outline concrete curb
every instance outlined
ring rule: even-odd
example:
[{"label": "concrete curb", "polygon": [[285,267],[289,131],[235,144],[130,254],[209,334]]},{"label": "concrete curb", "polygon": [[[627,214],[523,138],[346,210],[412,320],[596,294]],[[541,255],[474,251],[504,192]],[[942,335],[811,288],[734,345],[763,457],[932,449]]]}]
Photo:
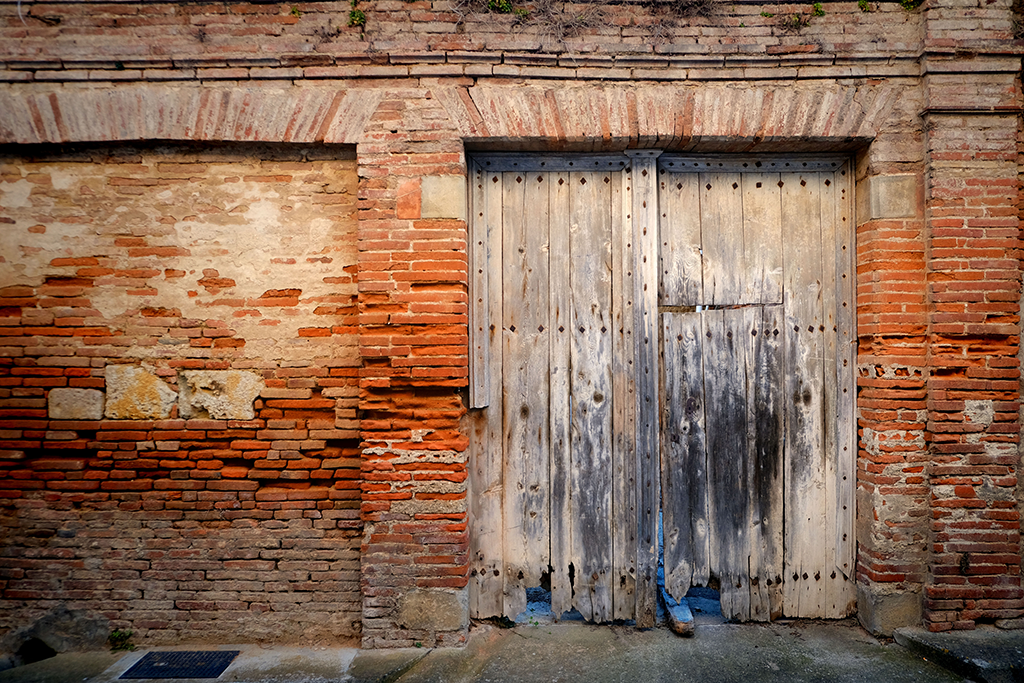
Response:
[{"label": "concrete curb", "polygon": [[1005,631],[990,627],[980,627],[974,630],[934,633],[920,627],[904,627],[894,631],[894,638],[899,645],[916,654],[962,676],[983,683],[1014,683],[1024,681],[1024,630]]}]

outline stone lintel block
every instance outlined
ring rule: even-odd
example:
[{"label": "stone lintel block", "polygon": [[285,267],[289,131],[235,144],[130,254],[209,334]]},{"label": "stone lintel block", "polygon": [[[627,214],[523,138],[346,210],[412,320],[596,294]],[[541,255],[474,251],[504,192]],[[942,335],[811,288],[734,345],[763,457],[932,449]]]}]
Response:
[{"label": "stone lintel block", "polygon": [[440,175],[422,177],[421,192],[421,218],[441,218],[467,220],[467,192],[466,177],[459,175]]},{"label": "stone lintel block", "polygon": [[433,590],[424,589],[410,591],[401,599],[397,617],[398,624],[401,628],[413,630],[448,631],[465,630],[469,625],[468,606],[468,592],[464,589],[459,591]]},{"label": "stone lintel block", "polygon": [[104,393],[98,389],[78,388],[54,388],[49,391],[47,398],[48,417],[52,420],[99,420],[103,418],[104,410]]},{"label": "stone lintel block", "polygon": [[858,222],[862,223],[869,220],[903,218],[912,218],[918,215],[918,177],[914,174],[900,174],[898,175],[888,175],[870,176],[861,182],[858,188]]},{"label": "stone lintel block", "polygon": [[254,372],[239,370],[193,370],[179,373],[179,415],[185,419],[202,418],[225,420],[254,420],[255,414],[253,403],[266,386],[262,376]]},{"label": "stone lintel block", "polygon": [[132,365],[106,365],[105,372],[107,395],[104,414],[108,419],[135,420],[162,419],[169,418],[178,394],[154,374],[143,368]]}]

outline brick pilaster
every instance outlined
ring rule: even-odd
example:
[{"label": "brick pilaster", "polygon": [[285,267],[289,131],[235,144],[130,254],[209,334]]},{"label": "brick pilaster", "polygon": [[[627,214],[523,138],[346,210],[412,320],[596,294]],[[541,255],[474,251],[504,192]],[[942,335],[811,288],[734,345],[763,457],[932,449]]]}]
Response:
[{"label": "brick pilaster", "polygon": [[931,552],[924,618],[929,630],[972,629],[980,621],[1009,626],[1024,613],[1024,595],[1020,582],[1020,528],[1018,504],[1019,306],[1020,286],[1017,157],[1018,118],[1014,109],[1020,101],[1014,71],[1000,71],[1000,60],[958,60],[933,56],[928,62],[928,108],[924,111],[928,170],[927,195],[929,326],[928,424]]},{"label": "brick pilaster", "polygon": [[362,548],[363,642],[368,647],[455,645],[464,642],[468,623],[466,594],[468,563],[466,439],[458,423],[465,411],[460,391],[468,384],[466,225],[463,219],[422,217],[422,178],[453,175],[465,178],[466,168],[461,141],[446,132],[433,130],[445,116],[425,89],[399,91],[384,100],[370,121],[366,142],[357,147],[360,172],[359,241],[360,344],[364,364],[360,385],[360,407],[362,415],[364,540]]}]

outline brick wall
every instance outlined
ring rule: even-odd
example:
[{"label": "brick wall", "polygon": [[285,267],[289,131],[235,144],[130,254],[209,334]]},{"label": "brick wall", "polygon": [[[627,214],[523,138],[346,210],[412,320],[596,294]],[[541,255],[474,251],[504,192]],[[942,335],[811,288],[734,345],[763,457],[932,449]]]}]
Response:
[{"label": "brick wall", "polygon": [[[1017,117],[1021,44],[1012,40],[1011,0],[931,0],[910,13],[894,2],[799,4],[728,2],[710,17],[679,17],[659,3],[523,3],[529,17],[483,11],[459,0],[362,0],[366,26],[348,27],[350,3],[249,4],[51,1],[0,4],[0,142],[6,143],[0,204],[0,311],[4,324],[0,484],[14,547],[31,548],[33,564],[5,566],[2,630],[65,600],[123,602],[109,614],[152,640],[202,636],[204,626],[231,623],[242,640],[298,636],[359,632],[368,647],[463,642],[467,571],[465,400],[467,345],[465,215],[433,206],[435,188],[465,182],[465,148],[580,152],[645,147],[705,153],[848,153],[857,155],[858,195],[872,209],[858,212],[858,577],[861,619],[876,633],[926,618],[932,629],[1021,624],[1019,486],[1019,290]],[[107,365],[137,366],[173,393],[197,370],[258,374],[263,383],[252,418],[48,419],[53,389],[123,390]],[[91,554],[91,535],[110,534],[110,557]],[[102,141],[112,147],[37,148],[35,144]],[[199,146],[124,146],[139,139],[185,141]],[[315,570],[288,564],[300,550],[316,557]],[[116,596],[101,569],[121,561]],[[127,550],[118,525],[137,530]],[[146,595],[156,578],[175,588]]]},{"label": "brick wall", "polygon": [[[855,2],[823,2],[823,14],[816,17],[811,3],[722,2],[712,17],[682,16],[662,2],[586,3],[514,2],[527,16],[489,12],[482,0],[364,0],[357,6],[366,16],[365,27],[349,27],[349,2],[189,4],[166,2],[92,4],[69,0],[24,4],[20,18],[16,5],[0,5],[0,43],[8,46],[0,60],[0,81],[264,80],[432,77],[651,78],[713,79],[817,77],[839,63],[854,77],[853,65],[885,66],[893,74],[915,75],[913,66],[923,41],[921,12],[905,12],[897,2],[871,2],[864,10]],[[1011,27],[1004,19],[1006,0],[983,5],[988,29],[971,34],[976,43],[1009,40]],[[785,71],[773,70],[786,55],[799,58]]]},{"label": "brick wall", "polygon": [[[58,604],[105,614],[114,626],[132,629],[138,643],[201,640],[208,642],[334,640],[359,634],[359,449],[356,413],[360,362],[356,331],[356,173],[351,148],[234,145],[210,146],[147,146],[26,147],[0,161],[0,281],[0,524],[5,541],[0,553],[0,631],[22,626]],[[174,395],[190,371],[224,372],[226,377],[259,376],[262,385],[248,401],[252,414],[233,417],[212,402],[185,415]],[[105,390],[105,415],[83,414],[80,400],[62,414],[52,398],[67,388]],[[140,368],[132,384],[112,386],[110,366]],[[169,404],[155,407],[145,389],[163,384]]]},{"label": "brick wall", "polygon": [[[362,551],[365,603],[364,646],[456,645],[464,642],[468,562],[466,437],[459,428],[465,405],[459,391],[466,386],[468,374],[466,217],[429,218],[424,216],[424,180],[455,176],[460,193],[464,194],[466,167],[461,144],[444,124],[445,111],[428,89],[394,90],[385,98],[367,127],[367,142],[359,146],[360,182],[359,240],[361,349],[364,357],[359,389],[364,449],[362,510],[366,529]],[[437,625],[426,625],[409,597],[430,594],[435,595]],[[454,614],[457,628],[452,628],[448,614]]]},{"label": "brick wall", "polygon": [[[931,631],[973,627],[979,620],[1014,623],[1024,614],[1024,594],[1020,581],[1020,525],[1017,501],[1018,467],[1020,234],[1018,218],[1017,115],[934,111],[929,118],[927,148],[929,156],[928,212],[931,231],[928,286],[931,299],[928,388],[930,456],[930,502],[931,534],[930,579],[926,592],[925,619]],[[960,101],[1010,107],[1020,98],[1013,78],[977,77],[937,77],[928,81],[935,101],[954,106]]]}]

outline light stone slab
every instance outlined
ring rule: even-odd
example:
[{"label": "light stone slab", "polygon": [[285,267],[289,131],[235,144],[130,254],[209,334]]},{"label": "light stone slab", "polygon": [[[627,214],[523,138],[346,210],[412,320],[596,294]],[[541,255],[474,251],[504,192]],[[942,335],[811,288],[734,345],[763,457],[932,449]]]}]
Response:
[{"label": "light stone slab", "polygon": [[52,420],[97,420],[102,419],[104,411],[104,393],[98,389],[80,388],[54,388],[49,391],[47,398],[48,417]]}]

